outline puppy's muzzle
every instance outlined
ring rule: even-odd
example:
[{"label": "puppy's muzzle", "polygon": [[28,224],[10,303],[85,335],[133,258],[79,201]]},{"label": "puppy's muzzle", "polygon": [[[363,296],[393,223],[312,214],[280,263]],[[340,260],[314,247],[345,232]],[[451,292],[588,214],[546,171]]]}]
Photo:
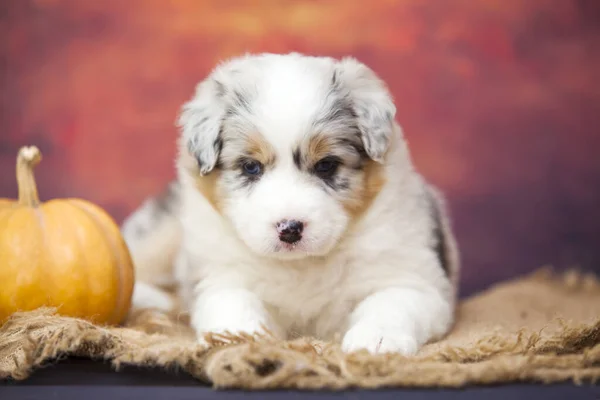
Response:
[{"label": "puppy's muzzle", "polygon": [[278,222],[276,226],[279,235],[279,239],[283,242],[290,244],[294,244],[301,240],[302,236],[302,232],[304,228],[304,223],[300,221],[294,220],[283,220]]}]

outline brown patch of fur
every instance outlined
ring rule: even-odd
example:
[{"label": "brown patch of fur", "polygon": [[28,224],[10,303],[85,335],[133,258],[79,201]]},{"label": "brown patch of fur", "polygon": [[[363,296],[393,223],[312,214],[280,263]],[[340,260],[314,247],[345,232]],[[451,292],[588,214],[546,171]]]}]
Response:
[{"label": "brown patch of fur", "polygon": [[245,154],[265,166],[275,163],[275,152],[271,145],[258,133],[255,133],[247,136],[245,147]]},{"label": "brown patch of fur", "polygon": [[216,211],[220,212],[220,199],[217,192],[217,182],[220,176],[220,170],[215,169],[205,176],[202,176],[199,171],[198,165],[194,157],[184,150],[181,150],[178,161],[181,165],[190,175],[194,179],[195,185],[198,190],[207,201],[213,206]]},{"label": "brown patch of fur", "polygon": [[[354,220],[363,214],[380,192],[385,183],[384,166],[368,158],[364,164],[362,173],[363,177],[362,187],[355,192],[352,196],[348,196],[343,202],[345,208]],[[323,158],[336,153],[335,148],[336,142],[334,137],[321,134],[317,134],[309,139],[304,156],[303,163],[310,167]]]},{"label": "brown patch of fur", "polygon": [[320,160],[332,153],[333,144],[330,138],[324,135],[319,134],[311,137],[308,144],[307,149],[305,156],[305,161],[308,165],[312,165],[316,163]]},{"label": "brown patch of fur", "polygon": [[357,219],[368,209],[383,187],[386,181],[383,165],[372,160],[368,160],[365,164],[363,171],[363,185],[362,190],[353,197],[344,202],[344,207],[353,219]]},{"label": "brown patch of fur", "polygon": [[220,212],[221,208],[221,200],[217,192],[217,182],[219,178],[221,173],[217,170],[213,170],[211,173],[205,176],[197,175],[195,179],[195,183],[197,188],[200,192],[215,209],[215,210]]}]

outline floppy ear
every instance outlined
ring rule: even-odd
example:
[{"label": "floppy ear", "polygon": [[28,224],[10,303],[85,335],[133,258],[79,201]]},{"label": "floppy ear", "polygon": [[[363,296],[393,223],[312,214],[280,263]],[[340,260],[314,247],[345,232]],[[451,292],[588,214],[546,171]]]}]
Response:
[{"label": "floppy ear", "polygon": [[382,163],[389,146],[393,132],[393,122],[396,111],[392,98],[386,86],[371,69],[353,58],[345,58],[337,63],[334,79],[340,82],[349,93],[352,103],[352,107],[357,117],[362,140],[366,153],[375,161]]},{"label": "floppy ear", "polygon": [[211,172],[217,164],[222,145],[221,129],[226,108],[224,98],[225,89],[222,83],[211,77],[198,84],[194,97],[184,105],[178,120],[178,124],[182,133],[182,139],[188,150],[196,159],[198,163],[200,174],[205,175]]}]

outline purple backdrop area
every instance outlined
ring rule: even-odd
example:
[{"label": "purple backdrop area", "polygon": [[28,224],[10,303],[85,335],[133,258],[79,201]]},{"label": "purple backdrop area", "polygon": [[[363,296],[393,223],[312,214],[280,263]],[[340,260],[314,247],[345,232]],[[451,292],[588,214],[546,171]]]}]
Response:
[{"label": "purple backdrop area", "polygon": [[337,56],[352,54],[368,64],[388,82],[398,107],[398,119],[404,127],[420,170],[448,194],[464,261],[463,288],[468,290],[549,264],[561,268],[575,266],[600,271],[600,0],[459,1],[422,2],[417,0],[361,2],[301,1],[153,1],[3,0],[0,9],[0,196],[13,197],[16,193],[13,171],[15,153],[22,144],[37,144],[44,152],[43,166],[38,173],[43,198],[81,196],[100,204],[119,220],[172,177],[176,113],[195,85],[220,59],[248,51],[299,52]]}]

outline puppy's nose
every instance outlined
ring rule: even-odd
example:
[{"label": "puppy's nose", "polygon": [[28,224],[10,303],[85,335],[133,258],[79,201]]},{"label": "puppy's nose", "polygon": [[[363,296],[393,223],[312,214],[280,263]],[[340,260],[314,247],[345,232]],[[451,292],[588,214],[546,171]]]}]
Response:
[{"label": "puppy's nose", "polygon": [[277,225],[277,230],[281,241],[291,244],[298,242],[302,237],[302,233],[304,225],[301,221],[293,220],[281,220]]}]

